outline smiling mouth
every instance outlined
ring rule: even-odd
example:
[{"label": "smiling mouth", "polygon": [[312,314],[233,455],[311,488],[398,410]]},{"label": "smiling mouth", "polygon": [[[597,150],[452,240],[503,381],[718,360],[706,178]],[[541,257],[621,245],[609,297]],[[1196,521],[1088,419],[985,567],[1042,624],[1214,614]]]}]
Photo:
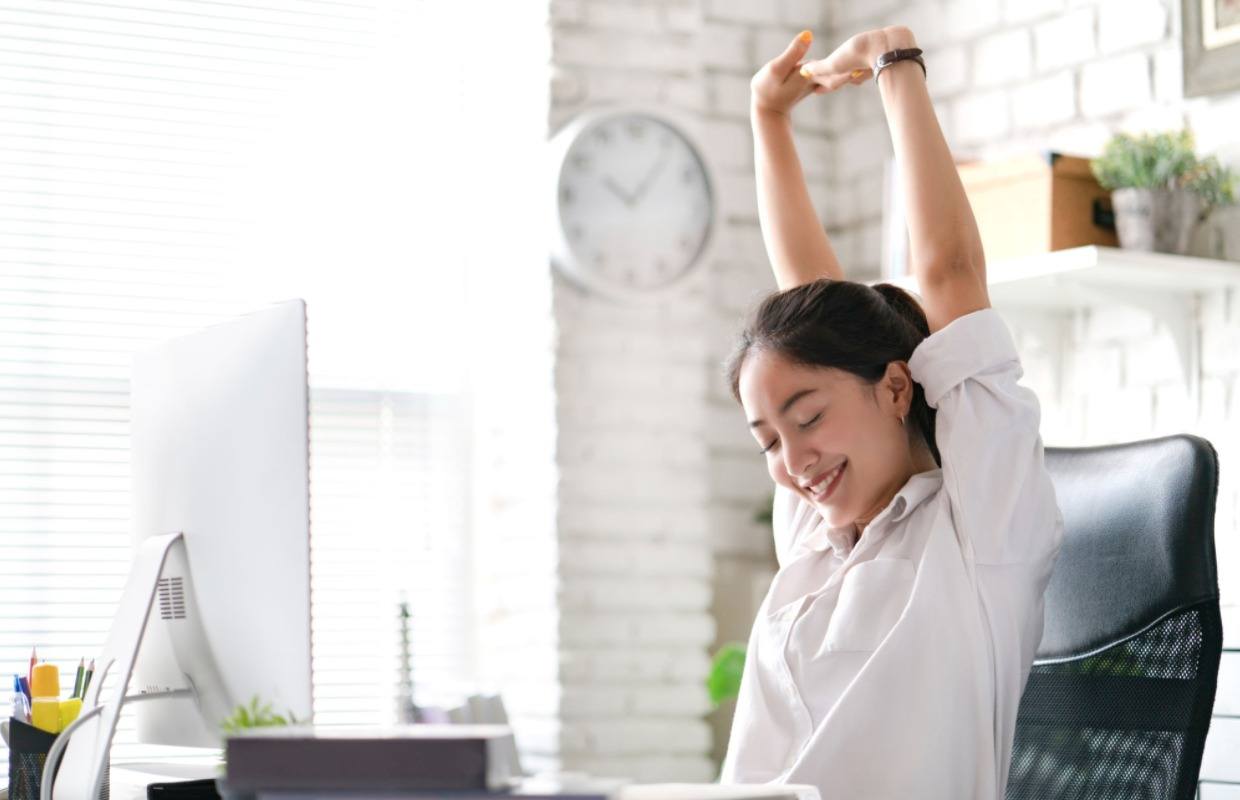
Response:
[{"label": "smiling mouth", "polygon": [[823,501],[833,493],[841,480],[849,462],[845,460],[836,468],[817,477],[814,483],[802,488],[814,501]]}]

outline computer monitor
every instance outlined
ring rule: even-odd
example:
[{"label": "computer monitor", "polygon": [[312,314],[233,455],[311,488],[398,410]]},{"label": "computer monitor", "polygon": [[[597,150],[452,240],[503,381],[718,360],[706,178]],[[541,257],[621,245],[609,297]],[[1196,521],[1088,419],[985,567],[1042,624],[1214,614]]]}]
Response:
[{"label": "computer monitor", "polygon": [[183,532],[185,548],[173,548],[160,574],[159,587],[135,664],[129,693],[193,687],[195,698],[167,698],[134,704],[139,740],[151,744],[222,747],[221,721],[238,706],[254,698],[309,722],[312,708],[309,525],[308,410],[305,303],[297,299],[172,340],[135,358],[131,380],[132,530],[135,547],[152,535]]}]

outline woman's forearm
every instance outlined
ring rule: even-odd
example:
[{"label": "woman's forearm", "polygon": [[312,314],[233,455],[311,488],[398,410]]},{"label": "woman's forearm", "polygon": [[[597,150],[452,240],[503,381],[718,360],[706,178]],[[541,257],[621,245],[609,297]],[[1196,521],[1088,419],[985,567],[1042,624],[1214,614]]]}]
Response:
[{"label": "woman's forearm", "polygon": [[[939,270],[951,270],[965,265],[985,281],[984,255],[976,223],[951,154],[940,128],[926,85],[922,69],[916,62],[904,60],[885,68],[879,75],[878,83],[900,172],[901,189],[904,196],[910,240],[910,261],[914,273],[921,281]],[[889,49],[916,47],[909,33],[903,42],[898,35],[887,43]]]},{"label": "woman's forearm", "polygon": [[844,280],[843,271],[812,205],[792,134],[790,118],[784,114],[766,112],[755,109],[751,113],[755,150],[755,164],[759,218],[764,242],[779,289],[786,289],[825,277]]}]

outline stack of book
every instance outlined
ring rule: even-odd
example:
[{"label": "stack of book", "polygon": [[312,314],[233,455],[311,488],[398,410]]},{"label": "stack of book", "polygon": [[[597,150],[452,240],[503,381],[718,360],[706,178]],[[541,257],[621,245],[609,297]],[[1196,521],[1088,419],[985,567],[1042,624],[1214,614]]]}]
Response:
[{"label": "stack of book", "polygon": [[516,752],[510,727],[501,725],[457,724],[418,724],[376,729],[320,728],[296,726],[251,729],[226,741],[227,778],[221,784],[223,800],[394,800],[398,798],[450,798],[454,800],[685,800],[820,800],[814,787],[789,785],[631,784],[627,780],[581,777],[570,780],[523,777],[511,754]]},{"label": "stack of book", "polygon": [[308,725],[252,729],[226,740],[226,788],[240,796],[285,797],[376,795],[386,793],[451,792],[454,797],[509,792],[520,780],[519,768],[512,762],[512,731],[505,725],[422,725],[375,728],[317,728]]}]

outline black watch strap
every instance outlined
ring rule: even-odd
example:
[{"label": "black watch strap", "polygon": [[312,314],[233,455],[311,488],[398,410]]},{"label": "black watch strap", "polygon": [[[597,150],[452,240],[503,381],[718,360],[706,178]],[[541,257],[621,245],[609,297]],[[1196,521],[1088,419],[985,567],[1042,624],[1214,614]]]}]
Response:
[{"label": "black watch strap", "polygon": [[908,48],[889,51],[880,55],[875,62],[874,75],[876,83],[880,72],[888,66],[899,61],[906,60],[916,61],[923,70],[923,76],[926,76],[926,67],[922,57],[923,51],[918,48]]}]

